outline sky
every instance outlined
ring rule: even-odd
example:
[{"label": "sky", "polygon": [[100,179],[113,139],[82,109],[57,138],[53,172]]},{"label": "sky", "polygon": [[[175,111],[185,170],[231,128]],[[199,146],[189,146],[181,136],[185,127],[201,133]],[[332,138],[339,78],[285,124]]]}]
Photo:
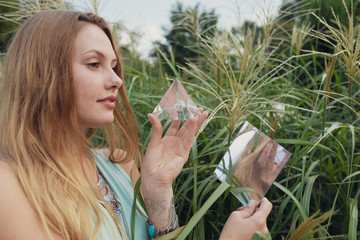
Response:
[{"label": "sky", "polygon": [[[96,0],[100,2],[99,11],[99,15],[109,22],[121,22],[128,30],[141,32],[143,36],[137,49],[142,57],[146,57],[151,48],[152,41],[158,41],[165,42],[163,28],[169,29],[171,27],[170,22],[170,11],[175,5],[177,1],[181,2],[184,7],[194,7],[196,3],[200,3],[200,8],[206,10],[214,9],[219,16],[218,27],[222,29],[229,29],[233,26],[246,20],[252,20],[261,25],[262,18],[265,14],[264,9],[274,15],[274,13],[283,0]],[[88,8],[90,0],[70,0],[78,10],[85,10]]]}]

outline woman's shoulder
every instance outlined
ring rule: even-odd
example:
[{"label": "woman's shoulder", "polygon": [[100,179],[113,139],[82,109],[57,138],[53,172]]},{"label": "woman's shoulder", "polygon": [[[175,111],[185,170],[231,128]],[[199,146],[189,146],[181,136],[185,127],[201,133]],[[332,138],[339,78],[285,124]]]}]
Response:
[{"label": "woman's shoulder", "polygon": [[[9,206],[13,205],[18,201],[22,201],[24,197],[26,200],[26,197],[24,193],[16,175],[14,171],[7,162],[1,161],[0,162],[0,209],[4,209],[4,210],[8,209],[9,211],[17,209],[15,208],[10,208]],[[6,214],[0,214],[0,219],[2,216]],[[3,213],[1,210],[0,212]]]},{"label": "woman's shoulder", "polygon": [[16,174],[9,164],[0,160],[0,232],[0,239],[48,239],[45,230],[42,226],[40,219],[38,215],[31,205],[18,179]]}]

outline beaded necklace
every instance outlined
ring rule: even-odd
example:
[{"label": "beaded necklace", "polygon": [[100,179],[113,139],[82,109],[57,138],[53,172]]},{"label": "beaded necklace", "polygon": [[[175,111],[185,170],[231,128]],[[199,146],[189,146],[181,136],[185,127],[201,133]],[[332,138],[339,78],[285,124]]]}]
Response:
[{"label": "beaded necklace", "polygon": [[[127,236],[130,236],[128,227],[123,211],[121,203],[119,199],[116,195],[114,191],[112,190],[107,182],[100,172],[98,172],[98,184],[99,191],[102,191],[105,187],[106,189],[106,195],[104,196],[103,197],[106,202],[111,209],[111,203],[113,203],[114,208],[112,209],[114,213],[117,217],[124,225]],[[102,204],[104,203],[100,201],[101,205]]]}]

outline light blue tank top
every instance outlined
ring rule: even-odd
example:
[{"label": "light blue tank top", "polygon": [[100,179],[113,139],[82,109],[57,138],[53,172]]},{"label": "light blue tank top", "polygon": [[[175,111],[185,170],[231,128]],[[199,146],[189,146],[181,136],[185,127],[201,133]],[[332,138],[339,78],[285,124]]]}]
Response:
[{"label": "light blue tank top", "polygon": [[[99,170],[119,199],[120,201],[124,217],[124,221],[120,219],[124,230],[129,234],[128,238],[131,240],[132,239],[131,232],[131,213],[134,197],[134,191],[132,183],[129,176],[121,166],[113,163],[103,154],[95,151],[93,151],[97,166]],[[146,222],[145,211],[137,201],[137,206],[139,211],[136,211],[135,218],[135,223],[134,240],[145,240],[149,239],[146,226]],[[122,239],[110,215],[105,208],[102,208],[109,221],[102,222],[101,231],[97,239],[102,240],[112,240]],[[114,239],[114,234],[115,232],[116,238]],[[111,223],[110,227],[107,222]],[[112,227],[115,231],[111,230]],[[141,214],[138,212],[141,211]]]}]

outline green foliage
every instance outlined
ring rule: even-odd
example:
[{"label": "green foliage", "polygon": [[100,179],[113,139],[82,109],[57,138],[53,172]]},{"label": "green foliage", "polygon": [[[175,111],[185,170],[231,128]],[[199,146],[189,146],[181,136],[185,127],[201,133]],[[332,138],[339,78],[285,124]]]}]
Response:
[{"label": "green foliage", "polygon": [[[6,21],[0,18],[0,53],[4,53],[6,50],[8,44],[13,34],[17,28],[17,24],[10,21]],[[9,13],[14,12],[14,9],[13,9],[7,5],[14,1],[8,0],[3,2],[5,3],[2,5],[0,5],[0,15],[4,13]]]},{"label": "green foliage", "polygon": [[[354,17],[354,25],[347,24],[341,25],[336,24],[337,13],[341,7],[345,9],[344,5],[334,5],[337,9],[326,22],[317,14],[313,21],[314,6],[304,1],[284,6],[277,16],[262,26],[248,22],[242,26],[235,26],[232,32],[216,31],[213,35],[199,37],[188,49],[196,49],[199,57],[195,59],[186,58],[187,66],[178,63],[173,55],[169,55],[160,48],[158,52],[158,58],[154,59],[153,66],[163,71],[155,74],[144,73],[139,70],[129,69],[131,76],[131,99],[141,126],[144,142],[144,150],[150,135],[150,125],[145,116],[156,106],[169,85],[166,76],[175,76],[182,78],[184,85],[196,104],[211,112],[208,122],[199,135],[189,159],[182,172],[174,184],[175,199],[181,224],[187,224],[216,190],[220,184],[212,174],[227,149],[242,122],[246,119],[293,153],[291,158],[269,191],[266,196],[273,202],[274,207],[268,219],[268,224],[272,239],[281,239],[287,236],[291,239],[315,239],[320,238],[355,239],[360,237],[358,217],[360,182],[359,132],[360,128],[359,76],[357,70],[351,73],[348,66],[358,67],[359,59],[355,50],[359,43]],[[188,234],[188,239],[217,239],[224,223],[231,212],[239,206],[239,203],[227,190],[209,209]],[[353,51],[345,44],[341,48],[338,43],[353,42]],[[319,42],[325,43],[326,37],[330,39],[325,52]],[[344,34],[350,30],[353,25],[355,30],[353,35]],[[350,81],[353,89],[349,93]],[[351,18],[350,9],[346,16]],[[283,107],[276,109],[276,103]],[[164,65],[168,66],[165,72]]]},{"label": "green foliage", "polygon": [[[199,43],[201,38],[205,36],[214,36],[218,19],[215,10],[206,11],[201,9],[199,4],[192,8],[190,7],[184,9],[183,5],[178,1],[171,12],[171,16],[170,18],[172,26],[171,28],[165,36],[166,42],[165,44],[157,43],[158,48],[174,63],[184,66],[187,62],[200,57],[201,55],[202,47]],[[156,57],[156,52],[151,55]]]},{"label": "green foliage", "polygon": [[[316,9],[317,13],[317,17],[327,20],[331,20],[333,19],[332,10],[334,10],[339,18],[342,25],[346,25],[349,24],[348,21],[348,14],[346,11],[345,7],[348,9],[352,9],[353,12],[354,10],[355,16],[359,16],[360,12],[360,5],[358,1],[348,0],[344,0],[345,4],[344,5],[342,0],[308,0],[304,1],[302,0],[302,1],[307,3],[307,8],[312,9]],[[313,16],[310,16],[310,20],[312,24],[321,28],[324,28],[318,22],[317,18]],[[331,25],[335,27],[335,22],[333,22],[329,21]],[[359,22],[359,19],[355,20]]]},{"label": "green foliage", "polygon": [[73,7],[70,3],[59,0],[0,0],[0,54],[5,53],[8,46],[13,35],[16,31],[20,24],[30,16],[38,11],[52,9],[70,9]]}]

